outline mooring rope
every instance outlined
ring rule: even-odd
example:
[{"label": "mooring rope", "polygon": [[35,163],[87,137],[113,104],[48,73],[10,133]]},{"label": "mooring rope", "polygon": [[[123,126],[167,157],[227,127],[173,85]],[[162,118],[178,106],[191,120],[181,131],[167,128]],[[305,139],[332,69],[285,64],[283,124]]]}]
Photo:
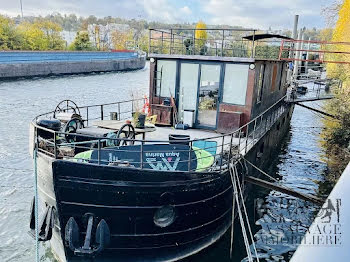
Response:
[{"label": "mooring rope", "polygon": [[[233,245],[234,231],[234,227],[235,211],[235,196],[233,192],[232,197],[232,209],[231,226],[231,231],[230,248],[230,257],[232,260]],[[231,183],[232,181],[232,175],[231,177]]]},{"label": "mooring rope", "polygon": [[248,214],[246,208],[244,201],[242,190],[239,181],[237,168],[238,167],[234,166],[234,175],[235,175],[238,182],[238,190],[240,194],[242,202],[243,209],[245,216],[247,224],[248,229],[252,243],[253,248],[256,255],[257,261],[258,262],[259,262],[258,253],[255,244],[254,239],[251,228],[249,222]]},{"label": "mooring rope", "polygon": [[264,175],[271,179],[272,180],[279,183],[280,181],[273,177],[268,174],[262,170],[258,167],[256,166],[245,158],[243,156],[244,161],[246,162],[256,169]]},{"label": "mooring rope", "polygon": [[34,206],[35,218],[35,239],[36,257],[36,262],[39,262],[39,231],[38,212],[38,190],[37,171],[37,146],[35,143],[34,157],[33,155],[34,161],[34,180],[35,186],[34,184],[35,192],[35,198],[34,202],[35,208]]},{"label": "mooring rope", "polygon": [[233,187],[233,193],[236,200],[238,213],[241,226],[242,230],[243,238],[246,250],[248,257],[249,262],[253,262],[253,260],[251,252],[249,246],[249,241],[247,235],[246,229],[245,227],[243,218],[242,213],[240,208],[240,204],[238,196],[238,191],[236,183],[236,179],[235,175],[233,175],[234,170],[231,162],[231,167],[229,168],[230,172],[231,180]]}]

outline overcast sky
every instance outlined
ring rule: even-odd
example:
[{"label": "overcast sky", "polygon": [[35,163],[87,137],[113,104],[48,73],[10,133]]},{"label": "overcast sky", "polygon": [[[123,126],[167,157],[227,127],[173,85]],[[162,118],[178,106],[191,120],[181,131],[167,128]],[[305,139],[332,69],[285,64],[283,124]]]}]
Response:
[{"label": "overcast sky", "polygon": [[[46,15],[55,12],[65,13],[67,14],[74,13],[80,16],[94,15],[100,17],[108,16],[128,18],[142,19],[172,23],[177,22],[194,22],[201,20],[208,24],[225,24],[242,26],[261,29],[266,29],[271,26],[274,29],[279,29],[292,28],[293,21],[293,17],[296,13],[300,15],[300,26],[305,26],[309,28],[315,27],[320,28],[324,27],[324,19],[320,14],[322,9],[332,4],[335,0],[187,0],[89,0],[23,0],[23,15]],[[20,12],[20,0],[0,0],[0,13],[12,16],[17,16]]]}]

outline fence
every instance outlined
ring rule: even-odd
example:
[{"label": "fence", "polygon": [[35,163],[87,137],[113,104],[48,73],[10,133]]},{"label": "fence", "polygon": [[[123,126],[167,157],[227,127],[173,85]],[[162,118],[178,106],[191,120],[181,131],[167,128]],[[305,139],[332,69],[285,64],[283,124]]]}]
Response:
[{"label": "fence", "polygon": [[[170,29],[166,30],[158,29],[149,29],[149,53],[158,54],[170,54],[193,55],[221,56],[228,57],[250,57],[270,59],[278,59],[279,55],[281,40],[263,40],[257,41],[255,38],[257,30],[251,29],[226,29],[215,28],[211,29]],[[205,38],[197,38],[195,33],[200,31],[203,31],[206,36]],[[283,56],[288,57],[288,52],[282,52]],[[251,40],[244,37],[250,35]]]}]

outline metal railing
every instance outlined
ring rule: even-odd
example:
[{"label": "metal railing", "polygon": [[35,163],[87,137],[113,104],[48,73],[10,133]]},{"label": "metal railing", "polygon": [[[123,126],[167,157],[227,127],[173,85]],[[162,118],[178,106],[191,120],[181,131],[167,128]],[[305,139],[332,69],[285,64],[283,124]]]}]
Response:
[{"label": "metal railing", "polygon": [[[250,57],[270,59],[278,59],[280,52],[280,40],[256,40],[255,37],[257,30],[253,29],[223,29],[219,28],[197,29],[184,29],[174,28],[172,29],[149,29],[149,53],[154,54],[170,54],[193,55],[219,56],[226,57]],[[195,33],[204,30],[206,37],[199,38]],[[288,57],[288,52],[283,52],[280,54],[284,57]],[[252,41],[243,37],[250,35],[252,39]]]},{"label": "metal railing", "polygon": [[[49,118],[53,118],[53,111],[36,117],[32,123],[34,130],[35,138],[34,140],[39,152],[43,153],[55,159],[60,159],[79,162],[87,164],[91,164],[115,166],[121,166],[140,169],[152,169],[149,163],[145,163],[143,159],[148,154],[163,154],[165,158],[171,154],[177,154],[186,153],[186,159],[178,160],[177,165],[181,164],[187,166],[186,170],[180,171],[195,172],[207,171],[214,172],[222,172],[227,170],[231,161],[247,153],[271,128],[286,110],[288,106],[284,96],[278,101],[246,124],[231,132],[200,139],[193,139],[186,141],[188,147],[181,147],[174,153],[174,149],[165,149],[155,147],[155,145],[169,145],[169,140],[126,139],[122,138],[117,139],[105,137],[96,137],[92,139],[90,135],[51,130],[38,125],[37,120],[42,117]],[[106,115],[104,109],[110,106],[117,108],[119,116],[123,113],[120,108],[125,107],[131,109],[124,117],[117,117],[119,120],[131,118],[135,102],[145,101],[145,97],[144,99],[133,100],[97,105],[85,106],[79,107],[80,111],[86,111],[85,118],[82,116],[85,123],[89,123],[96,118],[91,118],[92,114],[88,113],[94,109],[99,109],[99,113],[94,114],[100,116],[96,119],[103,120]],[[135,161],[120,160],[116,161],[102,156],[112,152],[132,152],[132,154],[139,154],[139,160]],[[77,157],[77,152],[90,152],[96,155],[94,159],[89,159]],[[199,150],[195,146],[197,141],[206,142],[216,142],[203,147]],[[116,140],[127,143],[127,146],[114,146],[110,147],[106,144],[114,144]],[[163,166],[157,165],[158,170],[175,172],[176,170]],[[210,165],[204,168],[198,167],[198,163],[207,161],[210,160]],[[51,136],[48,138],[41,137],[38,133],[44,131]],[[201,154],[205,151],[212,151],[212,154]],[[130,145],[138,146],[136,150],[134,146],[131,150]],[[66,141],[69,136],[71,141]],[[159,128],[159,132],[162,132],[162,128]]]}]

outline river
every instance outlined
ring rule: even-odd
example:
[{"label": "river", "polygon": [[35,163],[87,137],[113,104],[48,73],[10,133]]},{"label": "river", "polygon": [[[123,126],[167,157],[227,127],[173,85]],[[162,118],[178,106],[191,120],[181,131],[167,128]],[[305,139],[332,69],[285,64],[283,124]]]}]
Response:
[{"label": "river", "polygon": [[[132,93],[139,96],[148,94],[149,76],[149,64],[142,70],[128,72],[27,79],[0,82],[0,261],[12,261],[21,262],[35,260],[35,242],[27,233],[29,226],[29,215],[30,203],[34,193],[33,180],[32,161],[28,152],[28,137],[29,123],[34,116],[47,111],[52,111],[61,100],[70,99],[80,105],[97,104],[130,99]],[[326,166],[321,159],[322,151],[318,142],[318,137],[322,124],[320,118],[313,113],[304,108],[296,107],[292,118],[290,131],[283,141],[281,150],[276,152],[268,172],[281,179],[286,185],[307,193],[316,194],[318,189],[318,181],[322,181]],[[252,227],[259,256],[264,257],[259,261],[288,261],[297,245],[289,242],[279,243],[273,241],[274,236],[287,237],[296,233],[292,230],[283,229],[275,217],[283,217],[288,220],[288,227],[299,225],[304,229],[310,224],[316,209],[303,201],[293,199],[271,190],[271,192],[254,187],[253,193],[246,204],[249,210]],[[229,256],[230,234],[226,234],[221,240],[212,247],[186,260],[186,261],[246,261],[244,249],[241,242],[242,236],[237,228],[236,232],[232,260]],[[41,261],[54,261],[49,247],[46,245],[40,249]],[[296,205],[301,207],[298,214],[293,213]],[[296,235],[304,234],[301,229]],[[290,199],[289,203],[284,203],[285,199]],[[254,207],[259,206],[259,210]]]}]

